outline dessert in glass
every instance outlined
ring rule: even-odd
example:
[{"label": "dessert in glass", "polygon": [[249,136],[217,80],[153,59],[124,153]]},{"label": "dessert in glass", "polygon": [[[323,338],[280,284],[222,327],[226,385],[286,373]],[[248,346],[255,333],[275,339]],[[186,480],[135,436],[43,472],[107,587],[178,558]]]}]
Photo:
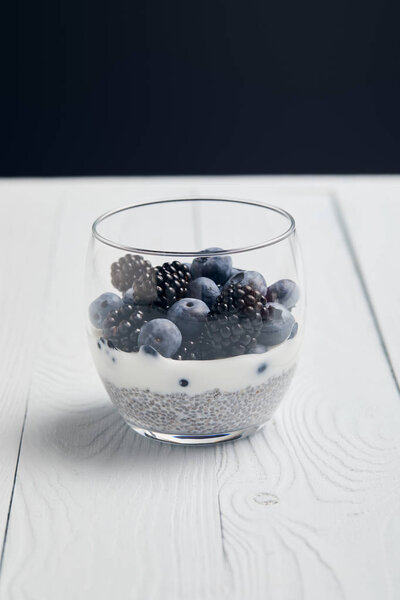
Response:
[{"label": "dessert in glass", "polygon": [[271,417],[285,395],[295,372],[304,325],[304,291],[294,219],[284,210],[258,202],[226,199],[196,199],[165,200],[123,207],[100,216],[93,225],[86,270],[86,309],[89,344],[98,373],[111,399],[127,423],[139,434],[162,441],[179,444],[211,444],[243,437],[262,427]]}]

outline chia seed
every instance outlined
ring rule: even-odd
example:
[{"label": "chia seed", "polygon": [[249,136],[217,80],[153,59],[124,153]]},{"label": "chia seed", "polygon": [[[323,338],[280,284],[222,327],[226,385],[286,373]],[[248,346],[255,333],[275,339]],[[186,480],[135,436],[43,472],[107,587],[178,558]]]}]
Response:
[{"label": "chia seed", "polygon": [[191,395],[185,392],[162,394],[139,388],[120,388],[105,379],[104,384],[111,399],[123,417],[131,426],[160,433],[196,435],[218,434],[263,424],[270,418],[281,401],[291,382],[295,369],[295,365],[280,375],[271,377],[264,383],[253,386],[249,386],[234,392],[223,392],[217,388],[197,395]]}]

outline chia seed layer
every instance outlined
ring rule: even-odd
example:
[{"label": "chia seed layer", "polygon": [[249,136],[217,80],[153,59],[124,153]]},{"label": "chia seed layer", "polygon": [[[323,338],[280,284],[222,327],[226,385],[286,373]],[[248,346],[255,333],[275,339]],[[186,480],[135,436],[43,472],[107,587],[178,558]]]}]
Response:
[{"label": "chia seed layer", "polygon": [[107,380],[102,380],[110,397],[123,417],[131,426],[159,433],[197,435],[216,434],[239,430],[256,425],[261,425],[269,420],[281,401],[291,382],[295,369],[295,365],[278,375],[270,377],[265,383],[249,387],[233,392],[223,392],[218,389],[211,390],[197,395],[190,395],[184,392],[161,394],[152,392],[148,389],[133,388],[119,388]]}]

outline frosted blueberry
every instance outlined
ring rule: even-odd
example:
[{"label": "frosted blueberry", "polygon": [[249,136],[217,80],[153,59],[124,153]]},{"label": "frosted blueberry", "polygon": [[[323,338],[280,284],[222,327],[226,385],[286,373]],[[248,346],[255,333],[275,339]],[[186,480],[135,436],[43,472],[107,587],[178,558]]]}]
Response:
[{"label": "frosted blueberry", "polygon": [[[198,257],[193,260],[191,267],[191,274],[193,279],[200,277],[206,277],[212,279],[216,284],[223,285],[232,274],[232,258],[229,256],[217,256],[210,256]],[[201,252],[218,252],[224,249],[216,247],[212,247],[204,250]]]},{"label": "frosted blueberry", "polygon": [[194,298],[184,298],[173,304],[167,313],[168,319],[175,323],[184,336],[191,337],[198,335],[209,311],[207,304],[201,300]]},{"label": "frosted blueberry", "polygon": [[189,283],[187,296],[194,298],[199,299],[206,303],[210,309],[221,292],[215,282],[211,279],[206,277],[199,277],[193,280]]},{"label": "frosted blueberry", "polygon": [[243,286],[248,285],[253,289],[259,291],[264,297],[267,293],[267,285],[265,279],[262,274],[256,271],[241,271],[230,277],[225,286],[232,284],[239,284]]},{"label": "frosted blueberry", "polygon": [[92,324],[95,328],[101,329],[105,318],[109,312],[113,310],[117,310],[122,305],[122,301],[120,297],[113,293],[103,293],[90,304],[89,309],[89,317]]},{"label": "frosted blueberry", "polygon": [[282,305],[289,309],[293,308],[298,301],[300,293],[299,288],[295,282],[289,279],[282,279],[269,286],[267,294],[267,298],[268,302],[277,302]]},{"label": "frosted blueberry", "polygon": [[148,322],[143,325],[140,331],[138,339],[139,346],[149,345],[165,357],[169,358],[175,354],[181,345],[182,339],[181,333],[176,325],[171,320],[159,318]]},{"label": "frosted blueberry", "polygon": [[268,318],[264,321],[259,339],[260,343],[268,347],[277,345],[285,341],[291,334],[295,321],[294,317],[289,310],[279,303],[268,303],[266,306],[268,310]]}]

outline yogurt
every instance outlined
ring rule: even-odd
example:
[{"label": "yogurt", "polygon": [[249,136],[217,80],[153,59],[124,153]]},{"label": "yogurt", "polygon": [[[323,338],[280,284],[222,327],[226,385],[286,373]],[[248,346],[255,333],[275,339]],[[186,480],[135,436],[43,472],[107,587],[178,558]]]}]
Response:
[{"label": "yogurt", "polygon": [[113,402],[129,425],[142,432],[193,435],[214,435],[257,427],[263,424],[270,418],[282,399],[293,377],[300,344],[299,335],[262,354],[252,354],[214,360],[180,361],[146,353],[143,349],[135,353],[125,353],[109,347],[93,329],[89,334],[89,343],[97,370]]}]

